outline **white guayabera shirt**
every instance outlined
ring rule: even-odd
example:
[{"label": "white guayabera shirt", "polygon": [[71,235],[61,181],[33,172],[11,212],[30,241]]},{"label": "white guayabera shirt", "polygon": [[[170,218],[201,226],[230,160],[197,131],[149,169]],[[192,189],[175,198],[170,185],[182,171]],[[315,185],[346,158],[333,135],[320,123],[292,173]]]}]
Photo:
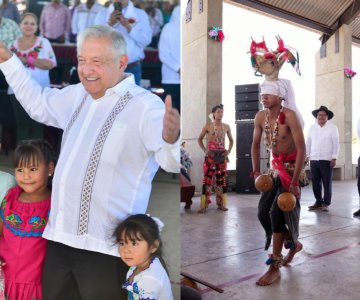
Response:
[{"label": "white guayabera shirt", "polygon": [[48,88],[42,89],[25,70],[19,59],[15,56],[0,65],[1,69],[22,105],[32,118],[39,122],[64,129],[61,152],[54,175],[49,222],[43,234],[45,238],[77,248],[118,256],[116,247],[111,239],[111,235],[116,223],[131,214],[142,213],[146,211],[151,190],[151,182],[159,166],[170,172],[180,172],[180,140],[173,144],[168,144],[162,140],[163,117],[165,109],[161,99],[136,85],[132,74],[112,88],[108,89],[102,98],[95,100],[85,91],[82,84],[72,85],[61,90]]}]

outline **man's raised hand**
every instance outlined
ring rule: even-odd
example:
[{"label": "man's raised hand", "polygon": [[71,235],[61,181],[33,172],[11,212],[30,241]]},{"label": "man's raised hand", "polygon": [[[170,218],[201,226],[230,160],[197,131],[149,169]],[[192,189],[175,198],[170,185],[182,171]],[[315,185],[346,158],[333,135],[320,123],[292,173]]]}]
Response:
[{"label": "man's raised hand", "polygon": [[179,137],[180,133],[180,115],[177,109],[173,108],[172,105],[172,100],[170,95],[167,95],[165,101],[165,113],[163,121],[163,139],[168,143],[172,144],[176,142]]},{"label": "man's raised hand", "polygon": [[12,54],[12,52],[10,51],[2,40],[0,40],[0,63],[1,63],[11,58]]}]

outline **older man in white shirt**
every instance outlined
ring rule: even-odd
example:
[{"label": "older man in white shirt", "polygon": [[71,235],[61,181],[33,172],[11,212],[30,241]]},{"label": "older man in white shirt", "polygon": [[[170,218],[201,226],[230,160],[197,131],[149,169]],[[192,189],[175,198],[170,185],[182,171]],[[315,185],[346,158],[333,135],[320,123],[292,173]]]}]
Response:
[{"label": "older man in white shirt", "polygon": [[136,85],[133,75],[124,73],[128,61],[125,42],[121,34],[107,26],[98,25],[89,28],[78,35],[78,72],[81,83],[61,89],[41,88],[26,71],[20,60],[8,50],[4,44],[0,42],[0,67],[19,101],[32,118],[41,123],[64,129],[61,151],[54,176],[49,220],[43,235],[48,241],[48,245],[43,277],[43,298],[48,300],[69,299],[77,295],[77,299],[95,300],[102,299],[127,299],[126,291],[120,288],[126,277],[127,266],[119,261],[117,247],[111,239],[112,232],[116,223],[132,214],[145,213],[148,205],[152,180],[159,166],[167,171],[180,172],[180,118],[176,109],[172,108],[170,98],[164,105],[160,98]]},{"label": "older man in white shirt", "polygon": [[[326,106],[320,106],[320,108],[313,111],[312,114],[316,119],[316,123],[311,126],[308,132],[306,147],[306,154],[310,161],[310,169],[312,180],[312,185],[314,196],[316,201],[313,205],[309,206],[309,210],[320,209],[327,212],[331,203],[332,191],[332,183],[333,167],[335,166],[339,151],[339,134],[337,126],[330,121],[334,115]],[[322,185],[324,189],[324,193],[322,197]]]},{"label": "older man in white shirt", "polygon": [[145,56],[144,48],[149,45],[152,39],[152,30],[148,16],[144,10],[136,8],[132,2],[128,0],[113,0],[113,4],[109,6],[107,20],[108,20],[108,24],[123,35],[127,44],[129,61],[126,72],[134,74],[136,84],[140,85],[141,79],[142,78],[141,63]]}]

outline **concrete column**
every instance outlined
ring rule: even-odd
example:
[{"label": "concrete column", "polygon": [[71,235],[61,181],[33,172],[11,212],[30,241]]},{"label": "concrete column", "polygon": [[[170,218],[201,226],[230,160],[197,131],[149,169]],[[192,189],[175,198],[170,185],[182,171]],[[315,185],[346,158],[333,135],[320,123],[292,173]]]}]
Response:
[{"label": "concrete column", "polygon": [[193,161],[193,166],[190,171],[191,180],[196,186],[196,191],[201,191],[203,171],[202,166],[204,154],[198,145],[197,139],[204,125],[210,121],[208,117],[212,107],[217,104],[221,103],[222,85],[222,44],[209,39],[207,33],[210,26],[222,26],[222,1],[203,0],[203,12],[199,12],[199,4],[200,0],[192,0],[192,20],[187,23],[184,16],[182,20],[182,66],[181,70],[182,80],[182,97],[181,108],[182,112],[181,116],[182,120],[182,136],[186,143],[186,149],[190,154]]},{"label": "concrete column", "polygon": [[351,54],[352,38],[350,26],[343,25],[321,48],[316,54],[316,92],[315,105],[317,109],[320,105],[324,105],[334,112],[334,117],[332,120],[339,129],[340,145],[340,151],[337,163],[338,168],[334,169],[334,178],[343,180],[346,179],[352,179],[352,154],[351,150],[352,146],[351,136],[352,130],[352,81],[344,76],[344,67],[351,67]]}]

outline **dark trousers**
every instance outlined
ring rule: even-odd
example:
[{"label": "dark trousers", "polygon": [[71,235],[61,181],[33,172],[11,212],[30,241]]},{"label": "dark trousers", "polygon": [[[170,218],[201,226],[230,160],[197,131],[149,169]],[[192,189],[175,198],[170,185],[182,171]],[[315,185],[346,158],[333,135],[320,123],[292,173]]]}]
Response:
[{"label": "dark trousers", "polygon": [[268,244],[267,242],[271,237],[273,233],[286,233],[288,236],[285,238],[290,241],[295,245],[299,235],[299,230],[300,208],[301,210],[300,202],[300,198],[296,200],[296,207],[292,211],[284,213],[279,207],[277,203],[278,196],[285,191],[284,187],[283,187],[279,178],[274,178],[272,190],[261,194],[258,206],[258,218],[265,231],[266,237],[265,251],[270,247],[270,240]]},{"label": "dark trousers", "polygon": [[271,190],[267,191],[269,192],[262,193],[258,204],[258,218],[265,231],[267,237],[271,237],[273,232],[271,219],[270,212],[274,202],[278,193],[279,185],[278,181],[274,181],[274,184]]},{"label": "dark trousers", "polygon": [[16,141],[18,142],[22,140],[31,139],[43,139],[44,135],[44,125],[32,119],[23,108],[14,95],[10,95],[11,102],[13,107],[14,114],[16,125]]},{"label": "dark trousers", "polygon": [[125,281],[128,268],[121,260],[120,258],[95,252],[70,247],[60,243],[49,241],[48,244],[43,275],[43,299],[50,300],[93,300],[106,299],[127,300],[127,292],[120,287]]},{"label": "dark trousers", "polygon": [[172,103],[173,107],[177,109],[179,112],[180,114],[181,110],[180,103],[181,103],[180,84],[162,84],[162,85],[164,89],[164,96],[169,95],[171,95],[172,99]]},{"label": "dark trousers", "polygon": [[[333,169],[330,165],[330,161],[326,160],[318,160],[320,161],[310,160],[310,169],[312,180],[312,187],[314,196],[317,204],[324,204],[328,206],[331,204],[332,190],[332,181]],[[324,188],[324,194],[322,197],[322,185]]]},{"label": "dark trousers", "polygon": [[65,43],[65,39],[64,35],[59,36],[61,37],[55,38],[56,39],[46,37],[50,42],[51,43]]}]

